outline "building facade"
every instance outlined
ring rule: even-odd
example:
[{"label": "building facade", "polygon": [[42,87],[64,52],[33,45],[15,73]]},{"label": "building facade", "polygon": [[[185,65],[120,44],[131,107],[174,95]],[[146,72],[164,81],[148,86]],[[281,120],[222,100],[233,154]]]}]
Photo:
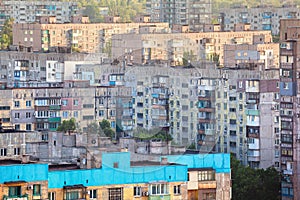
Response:
[{"label": "building facade", "polygon": [[221,26],[223,27],[225,31],[231,31],[235,29],[236,24],[250,24],[250,30],[270,30],[273,35],[279,35],[280,25],[280,19],[299,19],[299,10],[296,5],[285,5],[281,7],[260,6],[253,8],[241,7],[220,9],[220,14],[219,18]]},{"label": "building facade", "polygon": [[126,60],[126,56],[130,56],[132,60],[131,62],[138,64],[146,64],[158,62],[164,62],[171,66],[177,66],[189,61],[202,61],[207,60],[216,62],[221,67],[225,67],[224,63],[225,57],[224,52],[225,44],[263,44],[272,42],[272,37],[270,31],[240,31],[236,32],[211,32],[189,33],[175,33],[143,34],[126,34],[114,35],[112,38],[112,57],[117,58],[121,61]]},{"label": "building facade", "polygon": [[68,23],[62,24],[56,23],[54,19],[51,22],[51,16],[47,21],[43,21],[39,23],[32,24],[28,23],[13,24],[13,44],[19,48],[25,48],[31,51],[54,52],[76,52],[99,53],[106,53],[111,54],[111,36],[114,34],[120,34],[143,31],[143,27],[147,29],[147,27],[156,27],[154,28],[150,28],[151,31],[158,32],[170,32],[170,30],[167,23],[142,23],[144,22],[136,23],[88,23],[88,19],[83,18],[72,23]]},{"label": "building facade", "polygon": [[211,0],[199,1],[188,1],[184,0],[178,1],[173,0],[171,1],[167,1],[165,0],[158,2],[154,0],[146,0],[146,13],[150,15],[150,20],[153,22],[168,22],[172,28],[175,25],[188,25],[191,31],[199,32],[204,30],[204,26],[211,23],[212,11],[212,4]]},{"label": "building facade", "polygon": [[[142,166],[140,162],[130,163],[130,154],[126,152],[102,153],[102,167],[98,168],[83,170],[78,169],[70,170],[58,170],[45,164],[25,164],[0,166],[2,174],[0,183],[3,189],[0,194],[2,198],[7,199],[20,198],[24,199],[46,198],[54,200],[59,199],[106,199],[110,200],[115,199],[122,199],[127,200],[135,198],[146,199],[159,199],[162,197],[165,199],[192,199],[215,198],[223,200],[229,200],[231,191],[230,184],[230,159],[229,154],[219,154],[206,156],[192,155],[186,155],[185,161],[181,161],[176,165],[174,161],[171,166],[167,161],[167,159],[179,161],[176,157],[161,158],[161,162],[148,162],[146,160]],[[214,162],[205,162],[209,160]],[[218,165],[214,164],[217,161]]]},{"label": "building facade", "polygon": [[281,128],[280,126],[281,145],[280,164],[283,175],[282,186],[282,199],[298,199],[300,195],[300,191],[299,187],[300,183],[299,176],[299,167],[300,165],[298,156],[299,150],[299,137],[298,133],[299,127],[299,111],[298,107],[299,103],[299,94],[298,90],[299,80],[299,74],[298,69],[299,61],[298,57],[299,41],[297,32],[299,31],[300,23],[299,19],[291,19],[289,20],[282,20],[280,24],[280,42],[281,40],[280,49],[280,57],[281,55],[280,66],[281,70],[280,77],[280,120]]}]

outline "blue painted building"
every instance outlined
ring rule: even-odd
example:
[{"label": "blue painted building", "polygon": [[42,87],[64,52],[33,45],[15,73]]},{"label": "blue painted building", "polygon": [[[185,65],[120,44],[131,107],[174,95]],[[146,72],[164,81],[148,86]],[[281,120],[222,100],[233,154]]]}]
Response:
[{"label": "blue painted building", "polygon": [[44,199],[110,199],[132,199],[135,197],[139,197],[143,199],[151,199],[156,200],[162,197],[165,199],[188,199],[188,192],[189,184],[188,171],[192,169],[209,169],[216,173],[216,179],[210,180],[210,185],[215,185],[215,191],[218,174],[227,174],[230,178],[230,158],[229,154],[184,155],[174,156],[167,156],[168,162],[153,162],[147,161],[138,163],[133,165],[130,161],[130,152],[116,152],[114,153],[102,153],[102,168],[70,170],[49,170],[48,164],[28,164],[0,166],[0,183],[3,193],[0,192],[0,199],[22,198],[25,199],[39,198]]}]

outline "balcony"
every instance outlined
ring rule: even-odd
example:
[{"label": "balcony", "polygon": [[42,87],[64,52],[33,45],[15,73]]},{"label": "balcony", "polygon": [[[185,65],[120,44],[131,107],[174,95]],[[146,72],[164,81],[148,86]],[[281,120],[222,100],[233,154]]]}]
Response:
[{"label": "balcony", "polygon": [[215,109],[213,108],[199,108],[199,112],[211,112],[209,113],[214,112]]},{"label": "balcony", "polygon": [[206,135],[214,135],[215,133],[215,129],[206,129],[205,132]]},{"label": "balcony", "polygon": [[292,69],[293,67],[293,63],[289,63],[283,62],[285,63],[280,63],[281,68],[286,69]]},{"label": "balcony", "polygon": [[171,197],[168,193],[168,195],[166,194],[164,195],[151,195],[149,196],[149,200],[162,200],[160,199],[167,200],[171,200]]},{"label": "balcony", "polygon": [[251,109],[247,109],[246,111],[246,115],[250,115],[259,116],[260,115],[260,111],[258,110]]},{"label": "balcony", "polygon": [[286,175],[293,175],[293,171],[291,170],[283,170],[283,174]]},{"label": "balcony", "polygon": [[199,134],[204,134],[205,132],[205,130],[201,129],[199,130],[198,131]]},{"label": "balcony", "polygon": [[61,106],[59,105],[49,105],[49,110],[60,110],[61,108]]},{"label": "balcony", "polygon": [[8,196],[4,195],[3,198],[3,200],[28,200],[28,196],[26,193],[25,195],[15,196]]},{"label": "balcony", "polygon": [[59,122],[57,123],[61,122],[61,117],[51,117],[53,118],[49,118],[48,121],[53,123],[54,122]]},{"label": "balcony", "polygon": [[260,160],[260,156],[249,156],[248,154],[248,161],[251,162],[259,162]]},{"label": "balcony", "polygon": [[198,119],[198,122],[201,123],[213,123],[216,121],[214,119],[206,118],[202,118]]},{"label": "balcony", "polygon": [[258,104],[259,102],[258,103],[259,99],[247,98],[246,101],[246,103],[253,104]]},{"label": "balcony", "polygon": [[143,118],[137,118],[136,122],[139,123],[143,123],[144,122]]}]

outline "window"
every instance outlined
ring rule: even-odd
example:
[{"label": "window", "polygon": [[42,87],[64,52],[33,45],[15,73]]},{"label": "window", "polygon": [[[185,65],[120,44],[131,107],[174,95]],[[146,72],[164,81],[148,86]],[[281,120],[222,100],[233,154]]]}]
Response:
[{"label": "window", "polygon": [[67,106],[68,102],[68,100],[62,100],[62,106]]},{"label": "window", "polygon": [[239,88],[243,88],[243,81],[239,81]]},{"label": "window", "polygon": [[284,89],[289,89],[288,83],[285,82],[284,85]]},{"label": "window", "polygon": [[7,156],[7,149],[5,148],[1,148],[0,151],[0,156]]},{"label": "window", "polygon": [[14,105],[16,108],[20,107],[20,102],[19,101],[15,101],[14,104]]},{"label": "window", "polygon": [[13,186],[9,187],[9,197],[17,197],[21,196],[21,186]]},{"label": "window", "polygon": [[68,111],[63,111],[63,118],[68,118]]},{"label": "window", "polygon": [[18,147],[16,148],[14,148],[14,155],[20,155],[20,148]]},{"label": "window", "polygon": [[173,187],[173,190],[174,194],[180,194],[181,193],[180,190],[180,185],[177,185]]},{"label": "window", "polygon": [[26,107],[31,107],[31,101],[29,100],[27,101],[26,102]]},{"label": "window", "polygon": [[31,113],[30,112],[26,112],[26,118],[31,118]]},{"label": "window", "polygon": [[111,121],[111,128],[115,128],[115,121]]},{"label": "window", "polygon": [[242,111],[243,109],[243,104],[239,104],[239,110]]},{"label": "window", "polygon": [[243,98],[243,93],[239,93],[239,99],[242,100]]},{"label": "window", "polygon": [[39,184],[34,184],[33,187],[33,195],[36,196],[40,196],[41,194],[41,185]]},{"label": "window", "polygon": [[32,129],[32,125],[30,124],[26,124],[26,131],[31,131]]},{"label": "window", "polygon": [[90,190],[89,193],[89,198],[91,199],[95,198],[96,200],[97,196],[97,190]]},{"label": "window", "polygon": [[55,199],[56,195],[55,192],[49,192],[48,195],[48,199],[51,200],[55,200],[56,198]]},{"label": "window", "polygon": [[0,106],[0,110],[10,110],[10,106]]},{"label": "window", "polygon": [[134,186],[134,196],[141,196],[141,187],[139,186]]},{"label": "window", "polygon": [[73,118],[78,118],[78,111],[74,111],[73,116],[75,117]]},{"label": "window", "polygon": [[72,192],[67,192],[66,195],[66,200],[70,200],[79,199],[79,192],[77,191],[70,191]]},{"label": "window", "polygon": [[15,113],[15,119],[19,119],[20,117],[20,113]]},{"label": "window", "polygon": [[42,136],[42,141],[48,141],[48,133],[43,133]]},{"label": "window", "polygon": [[20,130],[20,124],[15,124],[15,130]]},{"label": "window", "polygon": [[74,106],[78,106],[78,102],[80,102],[76,99],[77,100],[73,100],[73,104]]},{"label": "window", "polygon": [[153,195],[158,195],[169,194],[168,188],[169,189],[167,184],[153,184],[151,185],[150,186],[150,194]]},{"label": "window", "polygon": [[214,192],[210,193],[203,193],[203,199],[216,199],[216,193],[212,193]]},{"label": "window", "polygon": [[99,116],[102,117],[104,116],[104,110],[99,110]]},{"label": "window", "polygon": [[123,198],[123,188],[109,188],[109,200],[122,200]]},{"label": "window", "polygon": [[199,171],[198,174],[198,180],[201,181],[211,181],[215,180],[215,171],[211,170],[206,170],[204,171]]}]

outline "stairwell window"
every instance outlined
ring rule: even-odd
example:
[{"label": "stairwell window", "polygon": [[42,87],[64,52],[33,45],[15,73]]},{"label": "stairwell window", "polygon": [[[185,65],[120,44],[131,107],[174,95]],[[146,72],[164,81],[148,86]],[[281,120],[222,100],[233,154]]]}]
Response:
[{"label": "stairwell window", "polygon": [[33,187],[33,195],[36,196],[40,196],[41,194],[41,185],[39,184],[34,184]]}]

